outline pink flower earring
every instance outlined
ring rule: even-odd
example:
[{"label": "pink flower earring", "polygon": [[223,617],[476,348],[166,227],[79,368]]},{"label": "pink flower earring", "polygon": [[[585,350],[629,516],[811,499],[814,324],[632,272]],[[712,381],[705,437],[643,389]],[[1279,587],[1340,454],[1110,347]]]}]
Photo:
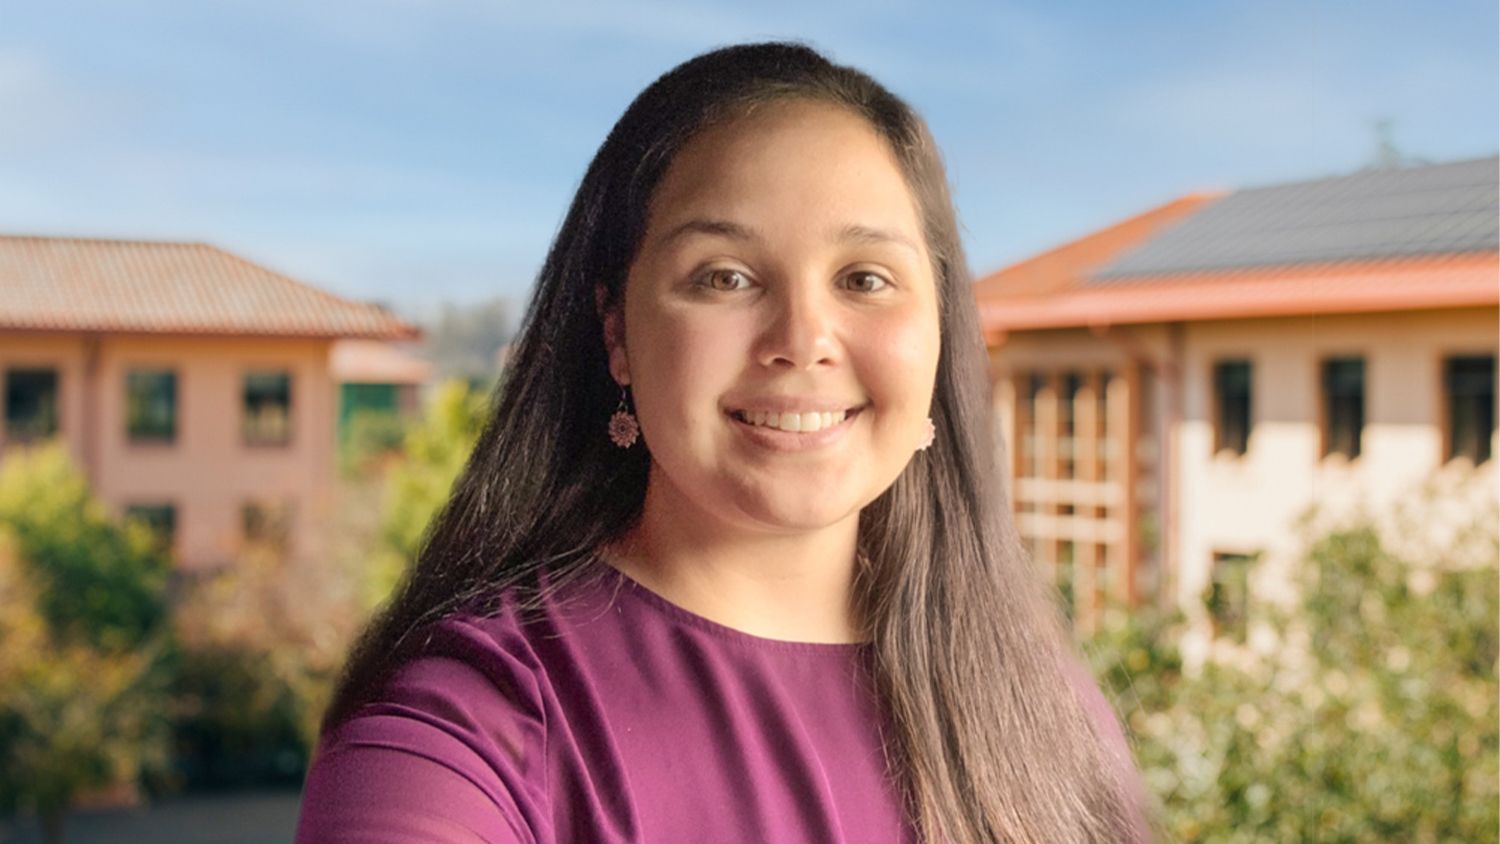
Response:
[{"label": "pink flower earring", "polygon": [[619,405],[609,419],[608,430],[609,437],[614,445],[622,449],[628,449],[636,442],[639,436],[639,423],[635,416],[630,412],[627,402],[627,388],[622,385]]},{"label": "pink flower earring", "polygon": [[918,450],[925,450],[929,448],[935,440],[936,429],[935,424],[931,417],[928,417],[926,421],[927,427],[926,435],[921,443],[918,447]]}]

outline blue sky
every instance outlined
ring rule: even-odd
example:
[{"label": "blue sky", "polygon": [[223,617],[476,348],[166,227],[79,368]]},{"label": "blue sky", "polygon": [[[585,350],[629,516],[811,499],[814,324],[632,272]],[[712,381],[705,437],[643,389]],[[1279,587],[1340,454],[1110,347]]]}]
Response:
[{"label": "blue sky", "polygon": [[1494,0],[1321,2],[803,2],[721,3],[452,0],[97,0],[0,0],[0,232],[206,240],[335,292],[418,311],[500,295],[523,299],[589,157],[632,97],[662,71],[715,45],[769,37],[802,39],[874,75],[923,111],[945,152],[973,269],[982,274],[1188,191],[1265,184],[1352,171],[1374,160],[1377,119],[1389,119],[1397,148],[1412,158],[1438,161],[1494,154],[1500,122],[1500,25]]}]

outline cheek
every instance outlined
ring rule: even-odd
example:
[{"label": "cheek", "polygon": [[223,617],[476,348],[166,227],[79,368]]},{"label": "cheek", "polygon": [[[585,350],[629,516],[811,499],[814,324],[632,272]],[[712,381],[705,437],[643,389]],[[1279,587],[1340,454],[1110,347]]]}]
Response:
[{"label": "cheek", "polygon": [[627,323],[627,338],[633,378],[637,386],[636,405],[647,417],[678,420],[716,406],[715,399],[725,391],[742,365],[744,353],[737,324],[727,320],[686,319],[667,310],[641,314],[639,319]]},{"label": "cheek", "polygon": [[877,394],[874,398],[883,399],[892,407],[908,408],[924,417],[928,412],[936,373],[940,344],[940,335],[935,314],[925,314],[917,317],[884,320],[870,326],[862,335],[865,380]]}]

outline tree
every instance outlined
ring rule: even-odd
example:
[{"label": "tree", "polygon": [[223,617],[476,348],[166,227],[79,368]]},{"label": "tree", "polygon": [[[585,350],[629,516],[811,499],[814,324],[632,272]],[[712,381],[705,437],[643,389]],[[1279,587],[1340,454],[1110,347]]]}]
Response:
[{"label": "tree", "polygon": [[416,555],[429,523],[448,497],[453,484],[465,464],[490,413],[487,394],[461,381],[449,380],[436,387],[422,421],[408,430],[403,442],[404,460],[392,467],[387,478],[379,544],[371,568],[369,596],[373,605],[384,599]]},{"label": "tree", "polygon": [[0,522],[18,542],[16,549],[38,587],[39,610],[56,633],[108,650],[121,650],[135,647],[165,627],[169,610],[166,598],[169,563],[143,528],[122,528],[89,493],[86,479],[77,471],[61,444],[54,444],[11,455],[0,467]]},{"label": "tree", "polygon": [[147,532],[135,526],[123,529],[109,520],[61,449],[56,445],[11,455],[0,468],[0,812],[34,811],[40,815],[48,842],[61,841],[63,816],[73,797],[82,791],[139,782],[145,775],[166,769],[170,733],[164,710],[170,637],[166,623],[165,566]]}]

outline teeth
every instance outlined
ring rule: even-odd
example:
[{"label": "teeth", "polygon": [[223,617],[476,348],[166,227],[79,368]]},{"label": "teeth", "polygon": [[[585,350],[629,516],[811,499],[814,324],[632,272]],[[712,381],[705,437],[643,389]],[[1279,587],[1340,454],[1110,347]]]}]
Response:
[{"label": "teeth", "polygon": [[847,411],[829,412],[779,413],[767,412],[742,412],[738,415],[742,420],[756,426],[769,427],[788,432],[815,432],[839,424],[847,418]]}]

